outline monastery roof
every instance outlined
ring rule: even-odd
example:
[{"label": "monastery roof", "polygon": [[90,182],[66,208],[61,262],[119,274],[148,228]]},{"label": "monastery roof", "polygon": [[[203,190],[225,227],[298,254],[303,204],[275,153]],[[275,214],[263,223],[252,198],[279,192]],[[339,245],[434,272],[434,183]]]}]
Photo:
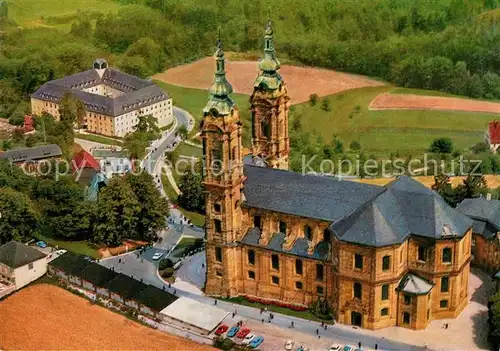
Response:
[{"label": "monastery roof", "polygon": [[[66,92],[71,91],[75,96],[83,102],[86,110],[105,115],[116,116],[142,108],[167,99],[170,97],[154,83],[125,73],[113,68],[106,68],[101,78],[96,69],[92,69],[48,82],[41,86],[31,97],[40,100],[58,103]],[[114,98],[87,92],[82,90],[96,86],[103,84],[124,92],[124,94]]]},{"label": "monastery roof", "polygon": [[91,154],[86,151],[82,149],[81,151],[74,155],[74,156],[71,163],[71,168],[73,172],[74,172],[82,168],[91,168],[95,170],[99,170],[100,169],[100,165],[99,164]]},{"label": "monastery roof", "polygon": [[[403,242],[410,234],[437,239],[463,236],[473,224],[471,220],[446,204],[444,200],[435,192],[409,177],[403,176],[383,187],[347,181],[341,181],[330,178],[308,175],[268,168],[245,165],[245,174],[247,178],[244,188],[245,202],[246,206],[287,214],[331,222],[330,228],[340,240],[357,244],[380,247]],[[307,246],[297,239],[295,244],[297,252],[307,252]],[[256,233],[252,233],[252,237],[244,238],[242,242],[255,245],[259,241],[255,237]],[[269,249],[276,249],[274,244]]]},{"label": "monastery roof", "polygon": [[489,238],[495,235],[500,229],[500,201],[496,200],[487,200],[484,198],[471,198],[469,199],[465,199],[457,206],[457,210],[466,215],[474,220],[473,232],[477,233]]}]

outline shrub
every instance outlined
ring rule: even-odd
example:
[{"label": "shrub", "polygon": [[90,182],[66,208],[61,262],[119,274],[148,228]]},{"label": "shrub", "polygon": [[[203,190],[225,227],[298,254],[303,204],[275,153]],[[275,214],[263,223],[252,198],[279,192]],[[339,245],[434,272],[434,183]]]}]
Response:
[{"label": "shrub", "polygon": [[162,271],[168,268],[173,268],[174,264],[172,260],[168,258],[165,258],[161,260],[159,264],[159,270],[163,270]]},{"label": "shrub", "polygon": [[484,142],[480,142],[472,146],[471,150],[476,154],[484,152],[489,151],[489,145]]},{"label": "shrub", "polygon": [[174,269],[169,267],[169,268],[164,269],[161,274],[162,277],[165,278],[169,278],[173,276],[174,274]]},{"label": "shrub", "polygon": [[315,106],[317,103],[319,99],[319,96],[316,94],[311,94],[309,97],[309,101],[311,105],[311,106]]},{"label": "shrub", "polygon": [[361,148],[361,144],[357,141],[352,141],[350,144],[350,150],[353,151],[359,151]]},{"label": "shrub", "polygon": [[432,142],[430,146],[429,151],[433,153],[452,153],[453,149],[453,143],[451,139],[446,137],[436,139]]},{"label": "shrub", "polygon": [[326,97],[322,99],[321,109],[325,111],[331,111],[331,105],[330,100]]},{"label": "shrub", "polygon": [[216,348],[223,350],[232,350],[235,345],[235,344],[231,339],[227,338],[219,337],[217,337],[214,339],[213,346]]}]

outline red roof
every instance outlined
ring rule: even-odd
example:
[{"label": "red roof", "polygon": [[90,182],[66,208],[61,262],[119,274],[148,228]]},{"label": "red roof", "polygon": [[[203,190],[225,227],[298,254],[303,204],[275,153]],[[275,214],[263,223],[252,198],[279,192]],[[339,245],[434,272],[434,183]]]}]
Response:
[{"label": "red roof", "polygon": [[82,168],[92,168],[95,170],[99,170],[100,168],[99,162],[95,160],[92,155],[85,151],[86,150],[81,150],[81,151],[74,155],[74,156],[71,162],[71,168],[73,172],[74,172]]}]

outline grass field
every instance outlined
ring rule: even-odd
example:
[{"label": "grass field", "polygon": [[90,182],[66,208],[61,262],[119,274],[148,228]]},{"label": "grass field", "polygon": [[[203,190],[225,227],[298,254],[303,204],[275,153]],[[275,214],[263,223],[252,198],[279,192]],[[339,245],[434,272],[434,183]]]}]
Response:
[{"label": "grass field", "polygon": [[98,135],[89,134],[77,133],[76,132],[75,137],[76,138],[77,138],[90,141],[107,145],[121,145],[123,141],[113,138],[109,138]]},{"label": "grass field", "polygon": [[202,148],[187,144],[183,142],[176,148],[176,152],[180,155],[196,157],[201,158],[203,152]]},{"label": "grass field", "polygon": [[85,255],[94,258],[100,258],[101,256],[99,253],[97,248],[95,248],[85,241],[66,241],[53,239],[42,235],[37,235],[38,239],[45,241],[50,246],[57,246],[62,249],[66,249],[67,250],[81,255]]},{"label": "grass field", "polygon": [[[336,134],[343,142],[346,149],[353,140],[359,141],[364,152],[381,157],[387,157],[390,152],[398,152],[401,156],[408,155],[417,156],[426,151],[433,140],[440,137],[451,137],[457,149],[465,149],[483,140],[484,132],[489,121],[498,118],[496,114],[419,110],[397,110],[371,111],[367,109],[371,100],[379,94],[391,91],[399,93],[410,93],[423,92],[414,89],[396,88],[387,86],[356,89],[328,96],[332,106],[331,111],[322,111],[320,102],[314,106],[304,103],[293,106],[295,116],[301,114],[302,130],[322,136],[327,143]],[[176,105],[186,109],[199,121],[201,117],[201,111],[207,99],[207,93],[201,90],[179,87],[160,82],[156,82],[163,88],[171,94]],[[242,118],[244,122],[244,145],[249,146],[250,130],[250,120],[248,95],[233,94],[235,100],[239,105]],[[431,95],[439,95],[439,92],[430,92]],[[198,129],[194,127],[193,134]]]},{"label": "grass field", "polygon": [[[426,151],[433,139],[440,137],[451,137],[457,149],[463,149],[469,147],[482,140],[488,121],[498,118],[496,114],[418,110],[411,111],[405,110],[395,110],[373,111],[368,110],[368,106],[371,100],[379,94],[390,91],[393,87],[377,87],[357,89],[329,96],[332,108],[330,112],[322,110],[319,103],[315,106],[305,103],[294,106],[296,114],[301,115],[303,130],[320,135],[327,141],[331,140],[333,135],[338,136],[344,143],[346,147],[354,140],[359,141],[364,151],[379,156],[386,156],[391,152],[397,152],[401,155],[417,155]],[[403,88],[399,88],[399,93],[403,92]]]},{"label": "grass field", "polygon": [[205,216],[196,212],[189,211],[182,208],[180,208],[180,210],[184,216],[188,218],[194,225],[202,228],[205,222]]},{"label": "grass field", "polygon": [[118,2],[111,0],[74,0],[70,1],[64,0],[9,0],[9,17],[13,18],[19,26],[27,28],[42,26],[66,28],[70,27],[72,21],[78,18],[78,11],[87,10],[97,11],[105,13],[111,11],[115,11],[121,6]]},{"label": "grass field", "polygon": [[[191,133],[193,135],[198,132],[198,127],[197,127],[203,116],[202,111],[206,104],[208,99],[208,92],[205,90],[180,87],[155,80],[156,84],[169,93],[173,100],[174,104],[188,111],[195,119],[195,127]],[[244,126],[243,128],[248,132],[243,136],[243,141],[244,145],[250,145],[250,134],[248,131],[250,130],[250,111],[249,96],[241,94],[232,94],[232,97],[239,106],[240,116]]]}]

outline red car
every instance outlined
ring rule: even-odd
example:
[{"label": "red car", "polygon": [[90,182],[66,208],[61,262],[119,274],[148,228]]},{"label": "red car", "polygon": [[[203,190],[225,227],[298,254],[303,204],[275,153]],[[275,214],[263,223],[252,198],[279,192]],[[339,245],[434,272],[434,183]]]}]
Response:
[{"label": "red car", "polygon": [[215,334],[219,336],[223,334],[228,330],[228,326],[226,325],[220,325],[217,329],[215,333]]},{"label": "red car", "polygon": [[238,332],[236,336],[239,338],[244,338],[250,333],[250,329],[246,328],[241,329],[239,332]]}]

